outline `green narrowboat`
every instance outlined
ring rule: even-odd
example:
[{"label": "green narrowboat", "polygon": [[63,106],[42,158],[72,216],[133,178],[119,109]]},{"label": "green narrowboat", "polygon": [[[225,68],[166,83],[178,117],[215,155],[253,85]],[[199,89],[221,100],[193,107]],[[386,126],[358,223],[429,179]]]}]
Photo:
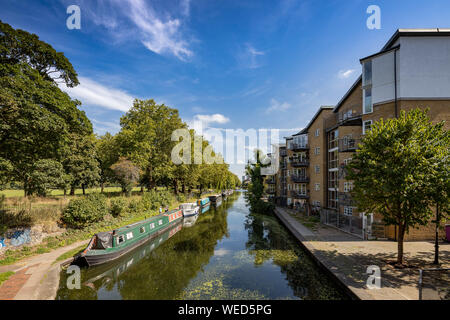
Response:
[{"label": "green narrowboat", "polygon": [[183,225],[184,224],[180,223],[171,227],[159,236],[150,238],[141,246],[135,250],[126,254],[118,259],[94,268],[87,269],[85,278],[89,279],[82,284],[97,290],[96,286],[100,287],[111,280],[117,281],[118,278],[128,269],[150,254],[155,249],[170,238],[175,234],[182,229]]},{"label": "green narrowboat", "polygon": [[151,238],[155,237],[165,232],[168,228],[181,222],[183,214],[181,209],[177,209],[149,218],[145,220],[132,224],[107,232],[101,232],[94,235],[86,248],[75,260],[76,264],[91,266],[102,264],[118,258],[129,252],[142,244]]},{"label": "green narrowboat", "polygon": [[221,194],[217,194],[215,195],[209,196],[209,198],[211,202],[215,207],[219,207],[222,203],[222,196]]}]

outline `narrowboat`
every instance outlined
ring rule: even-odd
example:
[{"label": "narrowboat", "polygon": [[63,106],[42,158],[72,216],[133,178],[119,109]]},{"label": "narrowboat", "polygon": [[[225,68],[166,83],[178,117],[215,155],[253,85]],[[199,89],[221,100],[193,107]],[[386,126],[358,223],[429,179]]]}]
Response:
[{"label": "narrowboat", "polygon": [[149,255],[153,250],[169,239],[175,234],[182,229],[183,225],[182,223],[177,223],[179,224],[170,227],[163,233],[156,237],[150,238],[141,246],[135,250],[124,255],[118,259],[87,270],[85,278],[89,279],[82,284],[97,290],[96,286],[100,287],[108,283],[112,280],[117,281],[120,275],[127,271],[130,267]]},{"label": "narrowboat", "polygon": [[181,222],[183,214],[181,209],[176,209],[157,216],[107,232],[101,232],[94,235],[85,250],[75,258],[75,264],[91,266],[102,264],[117,259],[150,239],[163,233],[171,227]]},{"label": "narrowboat", "polygon": [[201,213],[203,213],[207,212],[210,208],[211,203],[209,198],[205,198],[197,200],[197,204],[198,204],[201,210]]},{"label": "narrowboat", "polygon": [[219,194],[215,195],[209,196],[209,198],[212,204],[216,207],[220,206],[222,203],[222,196]]},{"label": "narrowboat", "polygon": [[184,203],[179,206],[183,213],[183,216],[184,218],[193,216],[199,214],[200,206],[199,206],[195,203]]}]

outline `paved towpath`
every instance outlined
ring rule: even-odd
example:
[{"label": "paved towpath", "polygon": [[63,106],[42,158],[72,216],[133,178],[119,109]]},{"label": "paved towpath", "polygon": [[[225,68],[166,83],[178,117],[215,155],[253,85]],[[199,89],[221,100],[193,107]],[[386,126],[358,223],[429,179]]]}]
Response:
[{"label": "paved towpath", "polygon": [[[435,268],[432,264],[434,257],[434,243],[426,241],[404,242],[404,252],[405,259],[411,267],[403,269],[397,269],[387,262],[396,260],[397,250],[397,243],[393,241],[364,241],[357,237],[327,226],[317,224],[317,229],[311,230],[304,226],[295,215],[293,211],[285,208],[277,207],[275,213],[319,263],[329,270],[353,295],[360,299],[367,300],[418,300],[418,292],[419,268]],[[368,267],[372,265],[379,266],[381,273],[381,289],[368,289],[366,283],[369,276],[366,272]],[[443,267],[450,268],[450,244],[441,243],[440,248],[440,259]]]},{"label": "paved towpath", "polygon": [[56,249],[48,253],[42,254],[25,259],[13,265],[0,266],[0,272],[12,271],[16,272],[0,286],[0,300],[51,300],[55,298],[57,290],[59,286],[59,281],[60,265],[63,261],[55,262],[57,258],[66,252],[88,243],[89,240],[85,240],[71,244],[71,245]]}]

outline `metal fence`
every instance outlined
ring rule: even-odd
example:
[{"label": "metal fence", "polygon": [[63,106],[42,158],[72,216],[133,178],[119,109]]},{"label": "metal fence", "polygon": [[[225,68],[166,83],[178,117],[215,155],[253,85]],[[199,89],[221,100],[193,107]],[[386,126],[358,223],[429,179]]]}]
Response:
[{"label": "metal fence", "polygon": [[336,211],[325,209],[320,210],[320,222],[323,224],[332,226],[344,231],[351,233],[364,239],[366,238],[367,231],[367,221],[364,217],[360,217],[348,215],[340,214]]},{"label": "metal fence", "polygon": [[437,268],[433,269],[419,269],[419,300],[450,300],[450,268]]}]

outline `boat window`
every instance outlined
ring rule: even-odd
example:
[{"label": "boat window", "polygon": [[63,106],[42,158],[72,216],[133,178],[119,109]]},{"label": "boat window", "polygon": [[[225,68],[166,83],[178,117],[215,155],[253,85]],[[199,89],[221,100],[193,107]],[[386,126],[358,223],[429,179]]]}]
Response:
[{"label": "boat window", "polygon": [[150,226],[151,229],[155,228],[155,224],[153,223],[151,223]]},{"label": "boat window", "polygon": [[119,244],[125,241],[123,234],[122,236],[121,234],[118,238],[118,244]]},{"label": "boat window", "polygon": [[162,219],[161,221],[160,219],[158,222],[159,225],[162,225],[163,223]]},{"label": "boat window", "polygon": [[140,228],[140,233],[144,233],[145,232],[145,228],[146,227],[142,226]]},{"label": "boat window", "polygon": [[133,237],[133,233],[131,232],[130,232],[126,234],[127,240],[130,239],[134,238]]}]

